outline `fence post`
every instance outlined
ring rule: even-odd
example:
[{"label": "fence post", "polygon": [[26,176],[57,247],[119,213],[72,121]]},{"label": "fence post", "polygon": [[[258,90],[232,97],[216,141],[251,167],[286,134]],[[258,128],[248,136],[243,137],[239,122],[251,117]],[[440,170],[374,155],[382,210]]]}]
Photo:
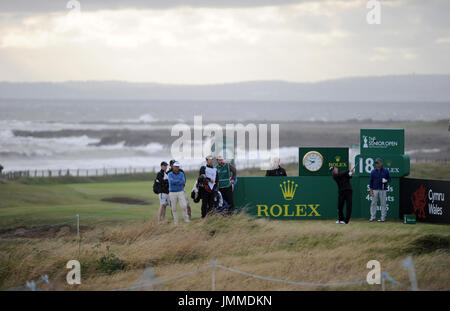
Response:
[{"label": "fence post", "polygon": [[80,237],[80,218],[79,214],[76,215],[77,219],[77,236],[79,240]]},{"label": "fence post", "polygon": [[408,273],[411,284],[411,287],[413,291],[417,291],[419,290],[415,272],[413,260],[411,256],[408,256],[402,263],[403,267],[408,270]]},{"label": "fence post", "polygon": [[216,260],[213,260],[212,263],[212,291],[215,291],[215,274]]}]

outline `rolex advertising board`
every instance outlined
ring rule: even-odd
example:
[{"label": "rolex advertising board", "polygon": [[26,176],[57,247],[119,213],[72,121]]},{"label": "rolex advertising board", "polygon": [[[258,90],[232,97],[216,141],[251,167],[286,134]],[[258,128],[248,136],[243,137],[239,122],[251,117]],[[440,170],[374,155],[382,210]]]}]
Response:
[{"label": "rolex advertising board", "polygon": [[336,218],[337,202],[337,186],[331,176],[326,177],[316,176],[302,176],[300,177],[239,177],[239,181],[235,188],[234,195],[235,205],[250,214],[259,217],[279,219],[309,219],[332,218]]},{"label": "rolex advertising board", "polygon": [[404,129],[360,129],[360,148],[361,154],[404,154]]},{"label": "rolex advertising board", "polygon": [[349,161],[349,155],[348,148],[343,148],[305,147],[301,147],[299,150],[299,176],[330,176],[329,168],[332,166],[338,167],[340,171],[348,169]]}]

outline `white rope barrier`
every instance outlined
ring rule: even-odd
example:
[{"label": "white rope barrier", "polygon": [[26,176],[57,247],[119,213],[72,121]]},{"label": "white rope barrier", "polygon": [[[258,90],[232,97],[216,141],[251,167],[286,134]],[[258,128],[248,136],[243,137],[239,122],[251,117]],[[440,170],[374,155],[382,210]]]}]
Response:
[{"label": "white rope barrier", "polygon": [[[180,274],[161,280],[150,281],[129,287],[115,289],[112,291],[120,291],[135,290],[146,287],[164,284],[165,283],[194,275],[203,271],[210,269],[212,270],[212,285],[211,290],[216,290],[216,268],[226,271],[246,276],[257,279],[285,284],[312,287],[344,287],[362,285],[367,283],[367,280],[333,283],[319,283],[296,281],[286,280],[263,276],[228,267],[216,263],[216,261],[211,261],[213,262],[209,265],[201,267],[193,271]],[[44,275],[37,281],[26,281],[25,287],[23,286],[7,289],[7,291],[18,291],[29,290],[33,291],[38,290],[37,285],[41,283],[50,284],[48,275]],[[382,290],[385,291],[384,281],[386,280],[390,282],[393,289],[397,286],[410,290],[414,289],[412,287],[403,284],[394,279],[386,272],[382,272],[381,276],[382,280]],[[446,289],[442,289],[439,291],[449,291],[450,287]]]},{"label": "white rope barrier", "polygon": [[[168,278],[163,280],[146,282],[142,284],[124,288],[116,289],[116,291],[133,290],[145,287],[162,284],[171,281],[196,274],[200,272],[208,269],[212,269],[212,290],[215,291],[215,284],[216,280],[215,275],[215,268],[230,272],[247,276],[258,279],[274,282],[282,283],[292,285],[296,285],[312,287],[341,287],[361,285],[366,284],[367,280],[362,280],[349,282],[333,283],[322,283],[300,282],[295,281],[285,280],[262,276],[227,267],[216,263],[214,260],[211,265],[205,266],[191,272],[185,273]],[[390,281],[402,286],[405,287],[404,285],[398,282],[393,279],[386,273],[381,277],[386,277]]]}]

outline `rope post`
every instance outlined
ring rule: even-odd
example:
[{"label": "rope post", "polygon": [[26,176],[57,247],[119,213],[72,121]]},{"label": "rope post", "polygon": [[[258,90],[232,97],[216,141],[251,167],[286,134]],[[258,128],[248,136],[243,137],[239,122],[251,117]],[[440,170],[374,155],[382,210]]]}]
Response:
[{"label": "rope post", "polygon": [[77,236],[79,240],[80,237],[80,219],[79,214],[76,215],[77,219]]},{"label": "rope post", "polygon": [[81,246],[80,229],[80,218],[79,214],[76,215],[77,219],[77,232],[78,248],[78,258],[80,258]]},{"label": "rope post", "polygon": [[36,282],[34,281],[26,281],[26,287],[30,289],[32,291],[36,291]]},{"label": "rope post", "polygon": [[411,284],[411,288],[413,291],[417,291],[419,290],[415,272],[413,260],[411,256],[408,256],[402,263],[403,267],[408,270],[408,273]]},{"label": "rope post", "polygon": [[212,267],[212,291],[213,291],[217,290],[215,288],[215,274],[216,260],[213,260],[211,265]]}]

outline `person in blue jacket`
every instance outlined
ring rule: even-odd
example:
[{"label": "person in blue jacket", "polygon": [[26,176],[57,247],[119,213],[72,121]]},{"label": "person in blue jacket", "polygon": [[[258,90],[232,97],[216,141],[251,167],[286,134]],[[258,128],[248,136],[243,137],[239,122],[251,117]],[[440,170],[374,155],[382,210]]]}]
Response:
[{"label": "person in blue jacket", "polygon": [[176,161],[173,165],[173,171],[168,174],[169,186],[169,195],[174,222],[176,225],[178,222],[177,203],[179,202],[182,211],[183,217],[185,222],[190,222],[189,217],[187,211],[187,199],[184,190],[186,179],[184,173],[180,171],[180,163]]},{"label": "person in blue jacket", "polygon": [[369,183],[370,191],[370,195],[372,199],[370,210],[371,217],[370,218],[370,222],[375,221],[376,217],[377,205],[378,199],[380,199],[381,213],[381,217],[377,222],[385,222],[386,218],[387,211],[386,204],[388,184],[391,180],[390,174],[388,169],[383,167],[383,162],[381,158],[377,158],[375,161],[376,168],[371,171],[370,176],[370,185]]}]

